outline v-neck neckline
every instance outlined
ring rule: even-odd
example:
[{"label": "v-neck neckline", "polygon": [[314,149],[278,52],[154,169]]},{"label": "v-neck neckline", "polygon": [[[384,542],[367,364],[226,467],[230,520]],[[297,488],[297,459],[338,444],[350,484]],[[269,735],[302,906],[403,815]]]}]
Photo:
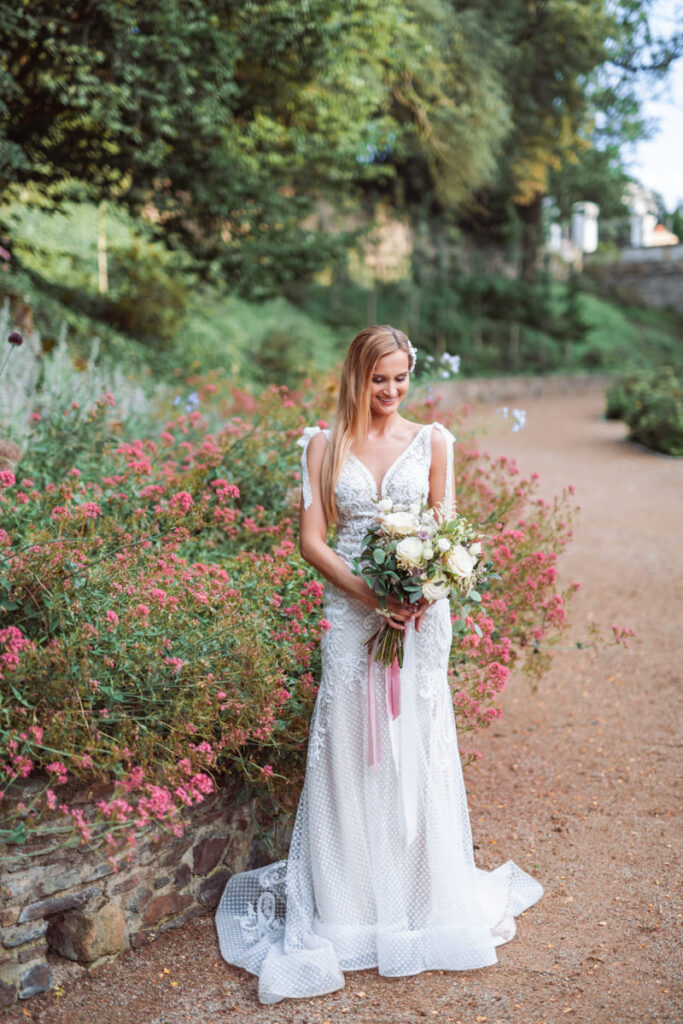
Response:
[{"label": "v-neck neckline", "polygon": [[433,424],[424,424],[416,433],[407,445],[402,450],[388,467],[383,476],[379,485],[374,475],[367,465],[353,452],[349,453],[353,459],[360,464],[372,482],[378,497],[381,499],[385,482],[389,474],[412,447],[422,433]]}]

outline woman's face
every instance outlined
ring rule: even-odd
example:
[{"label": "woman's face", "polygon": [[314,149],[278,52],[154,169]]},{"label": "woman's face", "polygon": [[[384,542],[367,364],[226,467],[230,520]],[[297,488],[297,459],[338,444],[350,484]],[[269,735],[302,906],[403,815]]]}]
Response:
[{"label": "woman's face", "polygon": [[398,349],[380,358],[374,368],[371,381],[370,398],[371,414],[385,416],[396,412],[409,387],[409,356],[407,352]]}]

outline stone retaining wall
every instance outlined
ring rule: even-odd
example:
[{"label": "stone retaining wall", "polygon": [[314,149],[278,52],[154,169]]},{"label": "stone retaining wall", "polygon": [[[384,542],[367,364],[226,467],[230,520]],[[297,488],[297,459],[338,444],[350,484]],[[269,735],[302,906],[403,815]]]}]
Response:
[{"label": "stone retaining wall", "polygon": [[[262,842],[249,804],[238,802],[239,784],[228,779],[219,791],[194,808],[186,808],[183,814],[184,835],[140,836],[131,864],[123,853],[118,859],[118,872],[98,851],[59,847],[53,839],[0,848],[0,1008],[53,987],[54,973],[47,957],[48,951],[90,968],[126,949],[144,946],[165,931],[215,908],[229,875],[273,860]],[[282,844],[288,840],[288,822],[280,823],[276,840]]]},{"label": "stone retaining wall", "polygon": [[457,378],[446,381],[437,381],[432,387],[433,394],[442,396],[441,406],[446,407],[461,403],[503,403],[522,402],[526,399],[536,397],[550,397],[557,395],[583,393],[596,390],[605,391],[614,378],[601,374],[568,374],[555,376],[518,376],[487,378]]},{"label": "stone retaining wall", "polygon": [[605,264],[598,261],[589,265],[586,270],[602,287],[627,303],[644,304],[654,307],[672,309],[683,315],[683,246],[676,246],[675,250],[679,258],[672,257],[670,250],[664,254],[668,259],[661,257],[657,260],[647,259],[648,251],[641,252],[640,259]]}]

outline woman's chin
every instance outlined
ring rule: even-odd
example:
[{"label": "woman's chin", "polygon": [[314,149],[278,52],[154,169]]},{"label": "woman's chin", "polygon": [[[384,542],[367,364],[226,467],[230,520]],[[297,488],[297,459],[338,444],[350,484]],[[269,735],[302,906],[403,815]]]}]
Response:
[{"label": "woman's chin", "polygon": [[397,399],[389,403],[385,403],[378,400],[374,404],[374,410],[380,414],[388,415],[394,412],[398,411],[400,403]]}]

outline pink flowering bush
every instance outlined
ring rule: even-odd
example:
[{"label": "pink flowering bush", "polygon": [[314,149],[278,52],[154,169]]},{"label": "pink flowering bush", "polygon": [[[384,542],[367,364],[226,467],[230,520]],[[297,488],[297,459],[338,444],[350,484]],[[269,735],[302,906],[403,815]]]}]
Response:
[{"label": "pink flowering bush", "polygon": [[[334,392],[320,384],[313,398],[269,387],[258,398],[209,380],[191,382],[197,400],[135,438],[117,421],[113,396],[104,396],[73,423],[79,442],[71,448],[60,422],[55,451],[50,445],[51,427],[40,421],[16,474],[3,472],[0,486],[0,606],[4,610],[0,639],[0,838],[20,843],[37,829],[109,847],[134,846],[136,830],[152,826],[182,831],[182,809],[203,801],[223,771],[240,772],[251,789],[277,791],[291,807],[303,776],[307,733],[319,675],[319,640],[328,623],[322,617],[322,584],[298,555],[294,520],[298,501],[299,455],[295,442],[305,424],[328,420]],[[522,479],[513,463],[460,446],[456,458],[459,508],[483,527],[489,539],[486,555],[500,575],[455,624],[451,682],[461,731],[482,729],[498,716],[497,699],[514,664],[535,675],[547,666],[547,647],[564,629],[569,590],[558,590],[556,559],[570,538],[573,511],[569,488],[549,506],[535,496],[535,481]],[[93,814],[70,800],[75,788],[97,783],[101,789]],[[423,419],[434,415],[432,405],[412,412]]]}]

